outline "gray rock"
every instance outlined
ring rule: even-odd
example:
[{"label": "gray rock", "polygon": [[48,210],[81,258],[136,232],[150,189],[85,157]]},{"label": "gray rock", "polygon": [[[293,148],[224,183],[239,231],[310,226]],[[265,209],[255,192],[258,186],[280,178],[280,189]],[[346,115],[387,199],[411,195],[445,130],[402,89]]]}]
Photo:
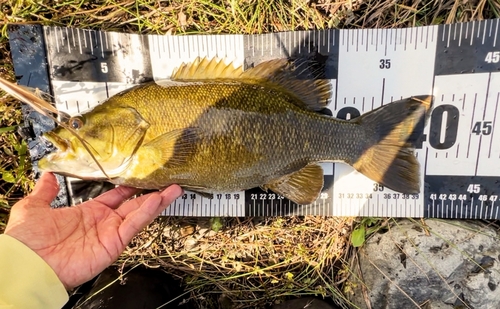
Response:
[{"label": "gray rock", "polygon": [[[460,221],[426,220],[427,228],[418,221],[402,220],[391,226],[388,232],[372,236],[358,252],[360,269],[354,269],[354,274],[350,280],[354,287],[350,299],[359,308],[368,308],[363,295],[363,289],[373,309],[387,309],[414,308],[437,309],[468,308],[481,309],[500,308],[500,294],[497,289],[500,282],[500,247],[498,234],[496,230],[479,222]],[[361,270],[362,279],[358,277]]]}]

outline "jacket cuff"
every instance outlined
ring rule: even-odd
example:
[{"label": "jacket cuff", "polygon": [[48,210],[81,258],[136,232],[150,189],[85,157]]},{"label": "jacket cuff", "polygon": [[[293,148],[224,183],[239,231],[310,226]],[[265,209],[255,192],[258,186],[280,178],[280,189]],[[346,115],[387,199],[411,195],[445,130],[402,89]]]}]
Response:
[{"label": "jacket cuff", "polygon": [[69,298],[66,290],[54,271],[41,257],[25,245],[16,239],[8,235],[2,234],[0,237],[0,307],[6,306],[8,308],[25,309],[57,309],[62,308]]}]

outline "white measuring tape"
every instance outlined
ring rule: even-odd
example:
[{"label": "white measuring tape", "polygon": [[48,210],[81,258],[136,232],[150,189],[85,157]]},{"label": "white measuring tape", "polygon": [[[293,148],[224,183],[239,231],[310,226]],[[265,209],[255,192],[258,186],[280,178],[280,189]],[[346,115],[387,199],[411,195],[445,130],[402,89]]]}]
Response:
[{"label": "white measuring tape", "polygon": [[[22,51],[27,29],[32,37],[38,35],[41,43],[32,50],[48,60],[44,73],[49,78],[57,108],[70,114],[79,114],[111,96],[140,82],[168,78],[173,70],[183,62],[192,62],[196,57],[222,58],[237,65],[252,66],[269,59],[306,57],[315,61],[323,73],[323,78],[331,79],[334,92],[329,108],[335,117],[352,118],[395,100],[411,96],[432,93],[435,97],[434,107],[416,155],[421,165],[421,194],[401,194],[386,188],[361,175],[345,164],[323,163],[325,187],[318,200],[311,205],[296,205],[276,194],[258,189],[215,194],[212,200],[188,191],[165,211],[165,215],[200,216],[247,216],[305,214],[340,216],[442,217],[465,218],[499,218],[500,172],[500,134],[496,120],[500,118],[500,45],[499,20],[485,20],[479,22],[397,29],[329,30],[285,32],[259,35],[199,35],[179,36],[139,35],[56,27],[18,26],[9,30],[16,74],[23,77],[19,82],[44,90],[44,82],[28,82],[29,66]],[[85,185],[83,195],[76,192],[76,187],[82,188],[81,181],[71,179],[68,183],[69,198],[75,203],[91,195]],[[37,154],[42,150],[33,146]]]}]

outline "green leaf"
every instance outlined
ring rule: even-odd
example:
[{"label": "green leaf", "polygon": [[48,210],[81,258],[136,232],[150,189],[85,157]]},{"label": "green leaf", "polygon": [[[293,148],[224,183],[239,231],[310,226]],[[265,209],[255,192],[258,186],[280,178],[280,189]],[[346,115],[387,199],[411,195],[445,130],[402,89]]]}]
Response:
[{"label": "green leaf", "polygon": [[23,140],[20,144],[16,146],[16,149],[19,155],[19,156],[23,156],[26,155],[27,151],[27,145],[25,141]]},{"label": "green leaf", "polygon": [[367,217],[363,220],[366,224],[366,226],[371,226],[378,223],[380,219],[375,217]]},{"label": "green leaf", "polygon": [[351,242],[354,247],[359,247],[363,245],[365,241],[365,227],[364,225],[360,225],[358,228],[354,229],[351,235]]},{"label": "green leaf", "polygon": [[219,232],[222,228],[224,224],[223,221],[223,219],[219,217],[214,217],[210,219],[211,229],[216,232]]},{"label": "green leaf", "polygon": [[16,130],[17,126],[9,126],[7,127],[0,127],[0,134],[2,133],[11,132]]},{"label": "green leaf", "polygon": [[14,176],[11,172],[4,171],[2,174],[2,179],[7,182],[10,183],[14,183],[16,182],[16,178]]}]

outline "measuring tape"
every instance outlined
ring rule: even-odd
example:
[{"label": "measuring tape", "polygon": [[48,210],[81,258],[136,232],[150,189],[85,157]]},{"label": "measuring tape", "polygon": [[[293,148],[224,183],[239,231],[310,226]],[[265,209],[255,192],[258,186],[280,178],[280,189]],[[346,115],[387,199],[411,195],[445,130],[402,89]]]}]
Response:
[{"label": "measuring tape", "polygon": [[[467,218],[500,219],[500,131],[496,122],[500,117],[500,44],[499,19],[475,22],[397,29],[328,30],[300,31],[254,35],[199,35],[179,36],[141,35],[34,25],[15,25],[8,28],[16,76],[20,77],[19,83],[51,92],[55,98],[57,108],[71,115],[83,112],[109,97],[138,83],[168,78],[175,67],[199,57],[220,58],[246,68],[274,58],[308,58],[317,65],[322,78],[332,80],[333,95],[329,109],[335,117],[347,119],[353,118],[389,102],[414,95],[435,94],[434,108],[415,153],[421,167],[421,194],[400,194],[368,179],[344,164],[323,163],[325,186],[318,200],[310,205],[297,205],[277,194],[256,189],[238,192],[217,193],[210,199],[188,191],[167,209],[163,215],[200,216],[253,216],[300,215]],[[59,179],[66,184],[59,196],[58,204],[78,203],[112,187],[108,184],[91,184],[76,179]],[[39,139],[40,133],[53,128],[53,124],[25,107],[25,115],[29,124],[29,145],[35,167],[38,159],[50,150]]]}]

